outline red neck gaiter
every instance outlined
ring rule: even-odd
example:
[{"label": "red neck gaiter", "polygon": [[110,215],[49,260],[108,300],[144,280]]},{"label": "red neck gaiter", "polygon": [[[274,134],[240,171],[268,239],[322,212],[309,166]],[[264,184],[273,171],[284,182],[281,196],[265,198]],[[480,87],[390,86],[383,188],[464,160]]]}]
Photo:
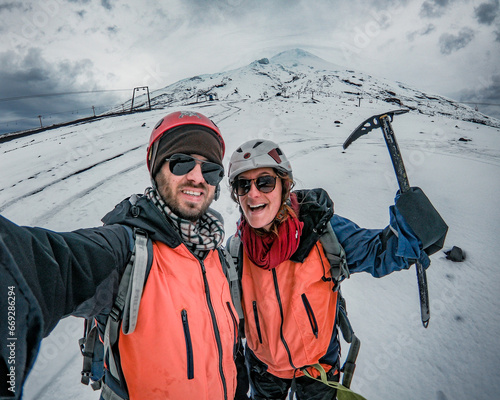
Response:
[{"label": "red neck gaiter", "polygon": [[[243,217],[239,227],[245,251],[252,262],[263,269],[269,270],[274,268],[284,261],[289,259],[298,248],[304,223],[296,217],[289,214],[283,222],[278,226],[278,237],[271,233],[263,235],[257,234],[255,230],[247,222]],[[299,213],[299,207],[296,195],[292,193],[290,197],[292,208],[297,216]]]}]

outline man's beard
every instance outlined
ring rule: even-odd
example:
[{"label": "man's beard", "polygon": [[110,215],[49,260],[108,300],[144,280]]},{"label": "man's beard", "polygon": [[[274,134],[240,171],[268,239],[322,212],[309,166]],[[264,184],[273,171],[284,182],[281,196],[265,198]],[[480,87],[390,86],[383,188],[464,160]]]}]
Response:
[{"label": "man's beard", "polygon": [[191,186],[188,188],[202,188],[207,196],[206,200],[202,205],[196,204],[197,205],[187,202],[181,202],[175,194],[166,180],[158,174],[157,179],[158,192],[166,204],[170,209],[173,212],[178,216],[186,220],[194,222],[198,221],[199,218],[205,214],[213,200],[214,194],[208,196],[208,189],[202,185],[195,186]]}]

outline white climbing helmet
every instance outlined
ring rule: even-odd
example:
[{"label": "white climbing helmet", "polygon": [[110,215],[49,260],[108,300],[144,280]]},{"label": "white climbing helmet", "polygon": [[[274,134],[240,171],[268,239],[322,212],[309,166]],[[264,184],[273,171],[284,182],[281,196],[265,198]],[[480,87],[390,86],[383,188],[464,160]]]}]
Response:
[{"label": "white climbing helmet", "polygon": [[293,181],[293,178],[291,165],[286,156],[277,144],[269,140],[259,139],[255,139],[246,142],[236,149],[233,153],[230,160],[228,170],[229,184],[232,185],[237,176],[244,172],[258,168],[269,167],[278,169],[288,174]]}]

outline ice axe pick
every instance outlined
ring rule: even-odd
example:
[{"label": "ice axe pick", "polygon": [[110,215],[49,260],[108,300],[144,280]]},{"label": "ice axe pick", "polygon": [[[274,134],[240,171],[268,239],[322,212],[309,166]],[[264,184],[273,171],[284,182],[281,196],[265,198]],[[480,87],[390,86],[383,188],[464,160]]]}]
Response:
[{"label": "ice axe pick", "polygon": [[[401,194],[410,190],[409,182],[401,154],[391,123],[395,115],[407,113],[410,110],[404,109],[391,111],[383,114],[372,116],[359,125],[349,136],[343,144],[344,151],[352,143],[360,137],[370,132],[376,128],[381,128],[391,159],[396,175]],[[416,266],[420,303],[422,325],[427,328],[429,323],[430,317],[429,299],[427,283],[426,272],[421,263],[417,259]]]}]

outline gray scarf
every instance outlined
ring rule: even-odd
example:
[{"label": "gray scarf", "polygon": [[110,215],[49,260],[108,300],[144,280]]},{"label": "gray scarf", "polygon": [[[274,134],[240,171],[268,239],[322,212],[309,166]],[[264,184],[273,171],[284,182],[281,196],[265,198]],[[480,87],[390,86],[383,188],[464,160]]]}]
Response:
[{"label": "gray scarf", "polygon": [[200,259],[203,259],[208,251],[218,248],[222,243],[225,235],[224,230],[222,216],[214,210],[209,208],[205,214],[200,217],[198,221],[194,222],[184,219],[175,214],[166,204],[158,193],[156,189],[150,187],[146,189],[146,195],[167,218],[178,232],[184,242],[191,252]]}]

